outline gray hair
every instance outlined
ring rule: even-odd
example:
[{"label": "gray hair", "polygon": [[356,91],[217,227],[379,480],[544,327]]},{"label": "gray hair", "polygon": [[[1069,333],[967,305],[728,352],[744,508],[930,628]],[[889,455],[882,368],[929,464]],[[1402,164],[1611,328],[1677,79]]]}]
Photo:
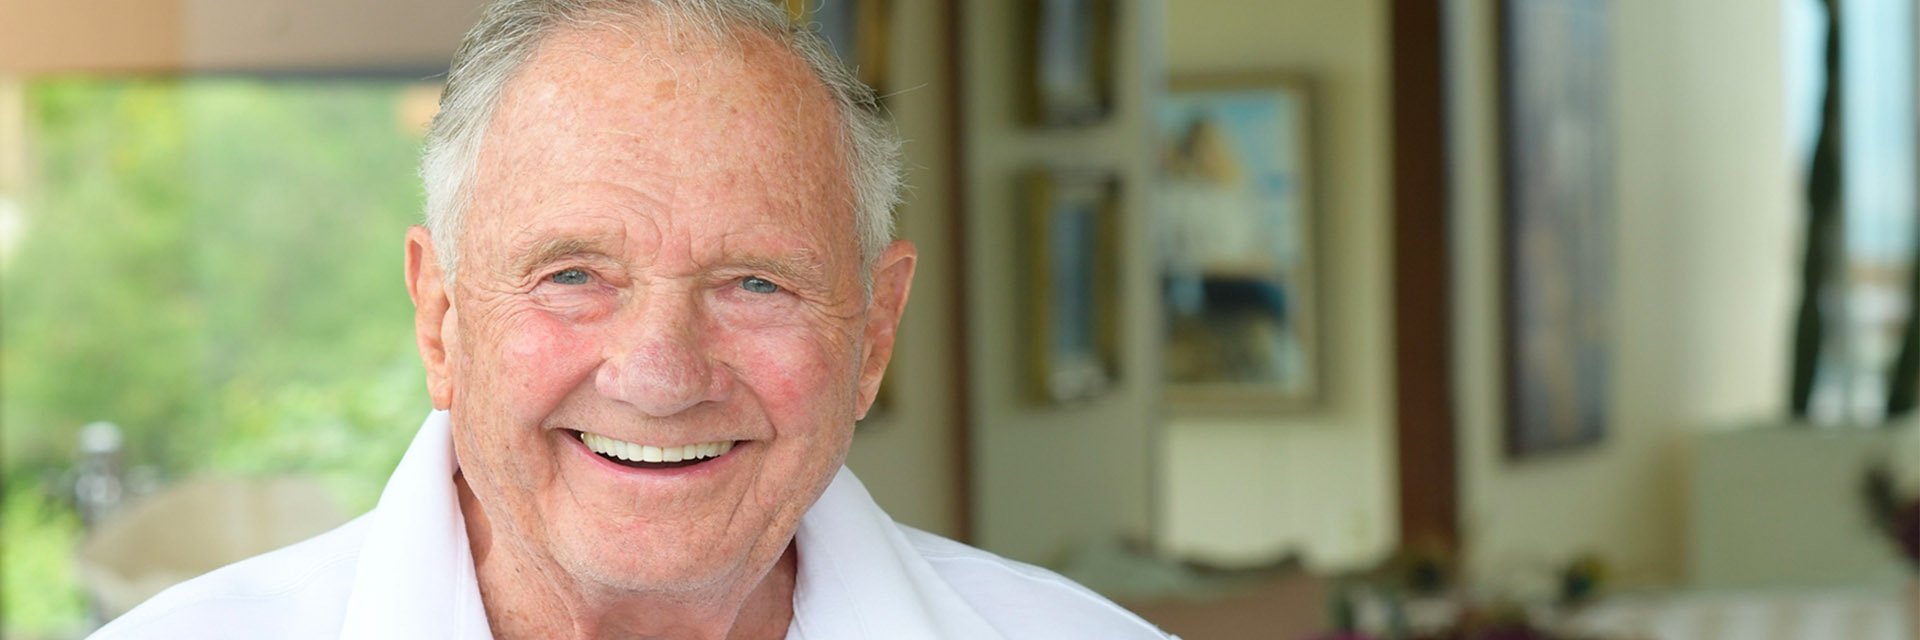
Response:
[{"label": "gray hair", "polygon": [[655,20],[725,41],[731,34],[754,33],[770,37],[802,61],[829,91],[837,109],[852,191],[856,235],[862,259],[862,282],[870,285],[870,267],[893,234],[892,207],[899,202],[903,182],[898,140],[880,113],[874,93],[840,62],[824,40],[810,29],[794,25],[783,9],[770,0],[499,0],[490,4],[456,51],[440,101],[440,110],[430,126],[420,169],[426,193],[425,220],[449,283],[453,280],[460,254],[457,239],[471,201],[470,183],[475,172],[483,137],[506,86],[544,41],[555,32]]}]

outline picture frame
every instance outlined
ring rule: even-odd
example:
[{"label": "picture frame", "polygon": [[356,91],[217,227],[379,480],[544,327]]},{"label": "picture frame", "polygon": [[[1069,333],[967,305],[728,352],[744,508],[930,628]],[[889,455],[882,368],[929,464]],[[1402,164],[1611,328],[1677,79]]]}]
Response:
[{"label": "picture frame", "polygon": [[1025,297],[1030,398],[1044,404],[1064,404],[1090,400],[1111,391],[1119,377],[1119,248],[1122,234],[1118,203],[1120,183],[1117,173],[1093,170],[1039,169],[1024,176],[1025,210],[1025,270],[1028,275]]},{"label": "picture frame", "polygon": [[1032,0],[1019,3],[1022,21],[1021,30],[1021,117],[1027,124],[1051,127],[1076,127],[1097,124],[1109,116],[1114,106],[1115,1],[1111,0]]},{"label": "picture frame", "polygon": [[1164,386],[1169,411],[1176,414],[1266,415],[1305,410],[1317,405],[1323,392],[1318,267],[1316,161],[1313,141],[1315,102],[1311,83],[1304,76],[1282,71],[1176,76],[1155,115],[1160,157],[1153,212],[1161,254]]},{"label": "picture frame", "polygon": [[778,0],[786,9],[793,24],[812,25],[846,66],[854,71],[859,80],[873,90],[876,98],[884,98],[889,89],[891,29],[890,24],[892,0]]},{"label": "picture frame", "polygon": [[1510,459],[1519,459],[1591,448],[1604,440],[1610,419],[1612,353],[1614,180],[1607,0],[1502,0],[1499,13],[1501,82],[1500,107],[1503,170],[1502,255],[1502,345],[1505,368],[1505,449]]}]

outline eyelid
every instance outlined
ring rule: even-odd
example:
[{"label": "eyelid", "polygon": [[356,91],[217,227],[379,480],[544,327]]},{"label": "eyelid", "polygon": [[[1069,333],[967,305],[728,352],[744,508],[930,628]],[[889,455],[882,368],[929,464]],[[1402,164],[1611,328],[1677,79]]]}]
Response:
[{"label": "eyelid", "polygon": [[[734,278],[730,281],[730,286],[759,296],[786,295],[795,295],[797,292],[785,283],[771,276],[759,274],[750,273]],[[747,283],[754,280],[762,281],[773,288],[767,291],[759,291],[749,287]]]},{"label": "eyelid", "polygon": [[600,274],[586,265],[574,264],[572,265],[556,265],[543,270],[537,277],[536,284],[564,284],[555,282],[555,278],[561,274],[573,271],[579,272],[588,280],[574,285],[586,284],[603,279]]}]

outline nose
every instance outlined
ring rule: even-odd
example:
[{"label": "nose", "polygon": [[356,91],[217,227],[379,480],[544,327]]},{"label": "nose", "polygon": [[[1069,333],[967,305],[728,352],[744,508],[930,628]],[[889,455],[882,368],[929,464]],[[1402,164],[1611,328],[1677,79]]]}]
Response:
[{"label": "nose", "polygon": [[634,319],[625,323],[622,337],[596,373],[596,389],[605,396],[631,405],[653,417],[666,417],[688,410],[704,402],[723,399],[727,386],[723,368],[715,366],[703,342],[694,305],[654,299],[632,314]]}]

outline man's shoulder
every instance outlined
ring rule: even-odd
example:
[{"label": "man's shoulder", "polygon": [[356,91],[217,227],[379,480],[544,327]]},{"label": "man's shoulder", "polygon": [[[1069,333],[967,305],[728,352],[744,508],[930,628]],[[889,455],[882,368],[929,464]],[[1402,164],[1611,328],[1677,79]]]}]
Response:
[{"label": "man's shoulder", "polygon": [[1090,638],[1165,638],[1169,636],[1131,612],[1056,572],[1001,556],[904,525],[898,525],[913,548],[963,599],[1007,637]]},{"label": "man's shoulder", "polygon": [[90,637],[96,640],[112,640],[122,638],[174,638],[337,637],[366,535],[367,519],[364,515],[329,532],[283,548],[231,564],[169,588],[117,618]]}]

